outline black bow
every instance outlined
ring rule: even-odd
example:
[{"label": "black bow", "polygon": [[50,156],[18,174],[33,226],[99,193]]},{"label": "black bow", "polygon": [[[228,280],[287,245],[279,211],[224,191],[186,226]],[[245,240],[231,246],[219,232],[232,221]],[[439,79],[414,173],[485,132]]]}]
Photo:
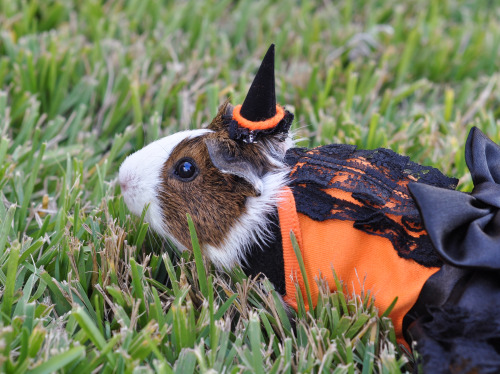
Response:
[{"label": "black bow", "polygon": [[403,325],[408,341],[416,340],[418,351],[423,360],[423,370],[435,373],[466,373],[473,372],[500,373],[500,352],[497,347],[500,340],[500,277],[500,148],[476,128],[472,128],[466,143],[465,158],[475,186],[471,194],[429,186],[424,184],[413,184],[409,186],[420,210],[425,227],[434,246],[445,262],[444,266],[427,280],[416,303],[404,318]]},{"label": "black bow", "polygon": [[439,188],[423,184],[411,183],[409,188],[416,201],[420,211],[427,231],[433,244],[445,262],[463,268],[500,269],[500,147],[483,134],[478,128],[474,127],[470,132],[466,143],[465,158],[475,186],[471,194]]}]

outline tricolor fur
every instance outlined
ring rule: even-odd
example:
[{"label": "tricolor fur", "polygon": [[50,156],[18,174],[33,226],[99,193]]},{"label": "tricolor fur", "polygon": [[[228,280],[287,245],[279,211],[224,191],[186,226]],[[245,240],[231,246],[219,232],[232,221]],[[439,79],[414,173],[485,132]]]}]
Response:
[{"label": "tricolor fur", "polygon": [[[237,264],[243,264],[247,250],[253,245],[269,238],[269,222],[265,219],[277,206],[281,189],[287,184],[288,167],[282,162],[286,152],[293,144],[290,137],[269,137],[258,143],[247,143],[231,140],[225,129],[233,107],[226,103],[220,108],[219,112],[207,129],[181,132],[156,141],[128,157],[119,170],[119,180],[125,201],[132,213],[140,215],[144,207],[149,204],[145,219],[157,233],[170,239],[183,251],[191,246],[186,214],[190,214],[194,222],[202,249],[207,257],[219,268],[230,268]],[[190,160],[197,166],[196,176],[187,182],[175,174],[178,163],[183,160]]]}]

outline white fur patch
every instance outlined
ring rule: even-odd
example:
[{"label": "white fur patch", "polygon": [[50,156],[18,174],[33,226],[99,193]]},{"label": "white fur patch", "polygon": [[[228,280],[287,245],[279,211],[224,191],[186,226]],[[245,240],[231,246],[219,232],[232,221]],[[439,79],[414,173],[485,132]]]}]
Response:
[{"label": "white fur patch", "polygon": [[173,149],[183,140],[200,136],[212,131],[205,129],[198,130],[190,130],[177,133],[163,138],[151,143],[142,149],[127,157],[120,167],[118,179],[121,186],[125,186],[122,190],[123,197],[130,211],[134,214],[140,216],[145,206],[149,203],[149,207],[145,217],[146,222],[150,223],[151,227],[162,236],[169,236],[164,220],[158,197],[158,190],[161,184],[161,170],[164,164],[168,159]]}]

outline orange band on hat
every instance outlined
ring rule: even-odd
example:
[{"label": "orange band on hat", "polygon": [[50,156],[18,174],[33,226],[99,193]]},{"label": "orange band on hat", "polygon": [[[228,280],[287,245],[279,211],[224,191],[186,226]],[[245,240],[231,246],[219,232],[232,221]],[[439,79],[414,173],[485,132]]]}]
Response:
[{"label": "orange band on hat", "polygon": [[285,113],[284,109],[280,106],[276,104],[276,115],[273,117],[264,121],[251,121],[244,118],[240,113],[241,107],[243,105],[236,105],[233,110],[233,119],[236,120],[239,125],[252,131],[255,130],[265,130],[270,129],[276,126],[284,117]]}]

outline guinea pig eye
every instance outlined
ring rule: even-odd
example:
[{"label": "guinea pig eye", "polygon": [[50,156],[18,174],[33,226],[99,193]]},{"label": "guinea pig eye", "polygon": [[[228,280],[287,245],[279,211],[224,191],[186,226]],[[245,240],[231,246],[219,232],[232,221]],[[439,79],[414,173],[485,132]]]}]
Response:
[{"label": "guinea pig eye", "polygon": [[198,170],[194,161],[190,159],[181,159],[181,160],[177,162],[175,169],[175,175],[179,177],[181,179],[185,181],[189,181],[195,178],[197,174]]}]

